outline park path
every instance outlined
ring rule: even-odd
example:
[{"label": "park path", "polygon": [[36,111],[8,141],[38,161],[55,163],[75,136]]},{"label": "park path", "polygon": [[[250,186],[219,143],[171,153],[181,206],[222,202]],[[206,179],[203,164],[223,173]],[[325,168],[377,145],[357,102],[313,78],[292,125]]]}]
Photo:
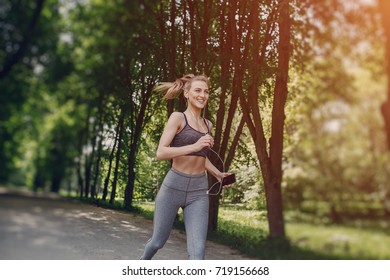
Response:
[{"label": "park path", "polygon": [[[0,260],[36,260],[57,259],[66,260],[70,259],[77,260],[137,260],[142,254],[144,245],[151,235],[152,231],[152,221],[132,214],[98,207],[51,195],[35,195],[29,192],[13,192],[0,187]],[[165,247],[158,252],[153,259],[160,260],[180,260],[187,259],[185,231],[174,229]],[[229,247],[207,240],[206,251],[206,259],[218,260],[231,259],[250,259]]]}]

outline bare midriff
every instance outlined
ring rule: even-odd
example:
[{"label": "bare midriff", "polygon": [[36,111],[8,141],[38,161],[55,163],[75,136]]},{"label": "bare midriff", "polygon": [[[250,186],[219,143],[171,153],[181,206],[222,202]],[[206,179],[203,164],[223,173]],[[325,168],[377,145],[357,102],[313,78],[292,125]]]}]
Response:
[{"label": "bare midriff", "polygon": [[206,158],[199,156],[190,156],[184,155],[186,156],[180,156],[173,159],[172,168],[178,171],[188,174],[200,174],[205,172],[205,168]]}]

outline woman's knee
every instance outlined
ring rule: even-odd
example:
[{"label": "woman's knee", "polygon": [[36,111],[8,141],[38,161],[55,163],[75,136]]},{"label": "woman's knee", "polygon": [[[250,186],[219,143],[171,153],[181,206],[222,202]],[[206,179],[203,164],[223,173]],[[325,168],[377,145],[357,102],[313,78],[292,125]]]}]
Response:
[{"label": "woman's knee", "polygon": [[148,245],[150,249],[158,251],[156,250],[158,250],[164,247],[165,243],[164,241],[158,240],[154,240],[152,239],[150,243]]}]

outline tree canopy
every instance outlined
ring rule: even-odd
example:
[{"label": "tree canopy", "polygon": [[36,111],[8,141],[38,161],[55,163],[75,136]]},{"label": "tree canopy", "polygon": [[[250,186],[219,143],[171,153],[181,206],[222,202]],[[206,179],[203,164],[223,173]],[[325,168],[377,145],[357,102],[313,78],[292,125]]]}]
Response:
[{"label": "tree canopy", "polygon": [[[315,213],[333,221],[355,216],[385,216],[390,214],[390,159],[386,139],[384,105],[387,97],[386,26],[381,19],[387,15],[380,1],[324,1],[268,0],[256,1],[194,0],[172,1],[165,0],[71,1],[50,0],[34,1],[3,1],[0,10],[0,181],[54,192],[65,191],[97,200],[122,201],[125,208],[132,208],[134,200],[153,200],[170,163],[155,160],[155,149],[169,113],[185,109],[183,98],[166,102],[152,90],[159,81],[171,81],[187,73],[207,74],[212,81],[210,101],[205,115],[214,125],[215,150],[225,162],[225,168],[237,174],[238,182],[218,196],[210,198],[210,228],[216,230],[219,204],[235,203],[250,209],[267,209],[271,236],[285,236],[283,211],[290,209]],[[217,167],[223,168],[217,158],[210,157]]]}]

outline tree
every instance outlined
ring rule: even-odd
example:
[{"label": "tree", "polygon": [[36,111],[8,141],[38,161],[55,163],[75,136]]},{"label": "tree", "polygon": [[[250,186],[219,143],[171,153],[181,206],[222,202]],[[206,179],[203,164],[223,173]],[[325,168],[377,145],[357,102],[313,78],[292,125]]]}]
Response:
[{"label": "tree", "polygon": [[[6,38],[12,37],[15,41],[11,42],[12,47],[12,51],[6,54],[2,67],[0,70],[0,80],[5,78],[9,74],[12,69],[26,54],[30,45],[35,38],[34,37],[37,27],[38,23],[44,4],[45,0],[37,0],[30,19],[28,22],[27,26],[23,26],[20,28],[15,28],[19,36],[3,36]],[[29,3],[18,3],[16,6],[11,3],[5,3],[9,5],[4,5],[4,9],[9,9],[9,19],[21,12],[25,12],[20,8],[24,5],[26,5]],[[19,18],[19,22],[14,23],[19,24],[24,21]],[[7,33],[11,33],[5,27],[4,31]],[[20,35],[21,40],[17,40]],[[9,49],[10,45],[7,45],[7,49]]]},{"label": "tree", "polygon": [[55,20],[58,9],[57,0],[21,1],[9,1],[5,0],[1,2],[0,25],[0,102],[1,106],[0,115],[0,159],[1,163],[0,174],[0,181],[7,181],[13,173],[15,169],[15,161],[18,157],[18,151],[20,147],[21,139],[15,137],[23,123],[20,116],[20,121],[17,125],[14,121],[10,122],[12,118],[16,118],[18,113],[22,112],[24,104],[35,89],[31,86],[35,83],[37,74],[37,66],[49,66],[54,60],[52,55],[55,48],[58,36],[57,32],[58,24]]},{"label": "tree", "polygon": [[[231,1],[226,6],[224,1],[220,1],[215,7],[219,14],[216,14],[219,18],[218,42],[219,46],[217,63],[219,70],[215,76],[220,93],[216,103],[216,111],[214,139],[215,143],[213,148],[224,162],[225,171],[228,171],[231,164],[245,123],[242,115],[237,114],[238,109],[239,91],[237,88],[239,85],[239,81],[243,74],[241,64],[241,58],[239,49],[242,47],[244,42],[243,37],[244,32],[239,32],[244,30],[247,9],[239,9],[238,1]],[[209,229],[216,230],[218,225],[218,213],[220,197],[220,193],[217,195],[210,196]],[[211,153],[210,156],[212,162],[222,171],[223,164],[215,154]],[[231,134],[234,122],[238,122],[233,139],[231,139]],[[236,24],[236,10],[240,16],[239,25]],[[210,185],[214,185],[217,181],[210,176]],[[233,71],[231,65],[235,66]]]},{"label": "tree", "polygon": [[[287,0],[282,0],[277,2],[277,8],[278,12],[277,17],[279,31],[278,58],[278,63],[273,98],[272,122],[271,137],[267,143],[263,127],[262,119],[258,105],[257,89],[259,84],[260,78],[258,74],[260,71],[258,64],[252,68],[252,83],[249,88],[247,99],[242,93],[240,99],[243,110],[244,117],[250,131],[255,144],[257,156],[259,161],[264,182],[267,206],[267,212],[269,227],[269,233],[270,237],[284,237],[285,234],[284,225],[281,188],[282,176],[282,163],[283,143],[284,121],[285,117],[284,110],[288,92],[287,87],[289,65],[290,49],[290,28],[291,24],[290,19],[290,2]],[[254,46],[253,51],[257,62],[260,58],[258,54],[260,42],[259,43],[258,26],[260,25],[257,5],[253,5],[251,18],[254,22]],[[269,144],[269,151],[266,150]],[[263,44],[268,41],[264,40]]]},{"label": "tree", "polygon": [[378,108],[384,97],[385,76],[383,56],[384,47],[383,36],[378,9],[373,2],[357,1],[353,3],[344,1],[330,1],[331,5],[316,1],[307,1],[309,5],[306,15],[299,12],[302,22],[294,31],[302,34],[297,38],[305,38],[310,45],[310,49],[293,39],[294,50],[290,72],[291,83],[287,115],[292,117],[287,118],[285,164],[285,173],[283,185],[283,194],[288,206],[315,214],[316,218],[328,221],[339,222],[352,217],[378,217],[386,207],[385,200],[388,195],[389,185],[383,181],[388,168],[383,162],[387,161],[384,149],[386,143],[383,131],[383,125]]},{"label": "tree", "polygon": [[390,17],[389,19],[390,11],[390,2],[385,0],[378,0],[379,7],[380,9],[385,38],[386,59],[387,63],[387,73],[388,79],[387,100],[382,104],[381,109],[382,114],[385,122],[385,128],[387,136],[387,143],[389,151],[390,149]]}]

